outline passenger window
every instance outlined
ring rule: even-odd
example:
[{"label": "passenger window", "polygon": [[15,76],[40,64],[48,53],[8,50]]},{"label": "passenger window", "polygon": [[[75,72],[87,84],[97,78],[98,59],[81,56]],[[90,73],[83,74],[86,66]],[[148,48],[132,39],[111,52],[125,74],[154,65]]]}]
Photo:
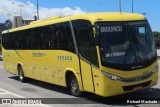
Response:
[{"label": "passenger window", "polygon": [[74,32],[78,47],[79,51],[79,52],[83,58],[84,58],[89,61],[96,66],[99,66],[98,61],[97,51],[94,38],[93,29],[88,27],[88,25],[92,24],[91,23],[90,21],[84,20],[76,20],[72,21],[72,24]]},{"label": "passenger window", "polygon": [[79,29],[78,36],[79,34],[79,51],[82,56],[89,61],[90,61],[90,47],[89,34],[89,30],[87,29]]}]

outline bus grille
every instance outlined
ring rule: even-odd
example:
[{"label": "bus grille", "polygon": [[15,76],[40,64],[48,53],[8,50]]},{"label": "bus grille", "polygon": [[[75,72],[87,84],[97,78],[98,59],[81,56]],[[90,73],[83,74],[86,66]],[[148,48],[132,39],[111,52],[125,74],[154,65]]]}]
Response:
[{"label": "bus grille", "polygon": [[121,78],[121,80],[119,81],[126,82],[134,82],[144,80],[150,77],[153,73],[151,72],[149,73],[141,76],[129,78]]}]

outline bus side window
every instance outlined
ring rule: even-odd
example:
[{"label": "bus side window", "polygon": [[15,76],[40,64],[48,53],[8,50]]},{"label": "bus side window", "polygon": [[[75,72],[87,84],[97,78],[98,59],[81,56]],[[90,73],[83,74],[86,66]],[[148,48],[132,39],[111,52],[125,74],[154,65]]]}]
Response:
[{"label": "bus side window", "polygon": [[67,28],[67,23],[65,22],[66,23],[62,23],[61,32],[62,32],[61,35],[62,33],[61,38],[61,45],[62,49],[66,50],[67,48],[68,43],[67,38],[68,34],[67,36],[67,31],[66,26]]},{"label": "bus side window", "polygon": [[55,37],[56,45],[56,49],[60,49],[61,48],[60,43],[61,43],[60,38],[60,24],[56,24],[56,28]]},{"label": "bus side window", "polygon": [[54,44],[55,37],[54,36],[55,29],[54,25],[49,26],[51,27],[51,31],[50,34],[51,32],[50,37],[51,35],[50,39],[51,38],[49,42],[49,45],[50,49],[54,49],[55,45]]},{"label": "bus side window", "polygon": [[96,46],[95,41],[93,30],[94,29],[90,29],[90,33],[91,37],[90,39],[91,43],[90,42],[91,50],[91,60],[92,64],[93,64],[98,67],[99,67],[98,58]]},{"label": "bus side window", "polygon": [[6,40],[6,34],[2,34],[2,44],[5,49],[7,48],[6,45],[7,41]]},{"label": "bus side window", "polygon": [[70,27],[69,22],[67,22],[66,31],[66,36],[67,46],[67,50],[71,52],[75,53],[75,51],[73,39]]},{"label": "bus side window", "polygon": [[98,67],[99,66],[98,61],[97,51],[94,38],[93,29],[91,29],[87,26],[91,24],[91,22],[87,20],[75,20],[71,22],[73,23],[72,24],[75,36],[77,43],[77,47],[78,45],[79,52],[81,55],[83,57],[89,61],[93,64]]},{"label": "bus side window", "polygon": [[38,43],[40,47],[40,49],[45,49],[45,42],[44,41],[45,37],[43,29],[44,31],[44,27],[40,27],[38,31],[37,37],[39,37],[39,42]]},{"label": "bus side window", "polygon": [[28,51],[29,47],[29,30],[27,30],[26,29],[25,34],[26,38],[25,36],[26,42],[26,48]]},{"label": "bus side window", "polygon": [[79,34],[79,51],[82,56],[86,59],[90,61],[90,51],[89,53],[90,49],[90,47],[89,43],[90,45],[89,38],[89,33],[88,35],[89,31],[88,29],[79,29],[78,36]]},{"label": "bus side window", "polygon": [[36,34],[36,48],[39,49],[44,49],[42,48],[42,44],[41,40],[43,36],[40,29],[41,27],[40,28],[36,28],[36,32],[35,30]]}]

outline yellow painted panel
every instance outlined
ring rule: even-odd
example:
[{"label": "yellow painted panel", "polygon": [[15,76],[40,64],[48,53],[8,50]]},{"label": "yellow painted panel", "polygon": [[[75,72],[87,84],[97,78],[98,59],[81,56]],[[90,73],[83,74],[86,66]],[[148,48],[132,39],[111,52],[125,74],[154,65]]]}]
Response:
[{"label": "yellow painted panel", "polygon": [[83,86],[85,91],[94,92],[93,82],[92,78],[91,69],[91,65],[85,61],[81,59],[80,61],[81,65],[81,69],[83,82]]}]

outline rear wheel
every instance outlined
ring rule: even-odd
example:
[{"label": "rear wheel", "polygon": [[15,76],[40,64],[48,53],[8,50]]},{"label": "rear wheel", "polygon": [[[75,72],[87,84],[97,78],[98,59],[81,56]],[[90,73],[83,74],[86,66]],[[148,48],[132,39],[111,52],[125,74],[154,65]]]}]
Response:
[{"label": "rear wheel", "polygon": [[19,75],[19,79],[21,82],[25,82],[25,79],[23,69],[20,65],[18,68]]},{"label": "rear wheel", "polygon": [[69,85],[71,94],[74,96],[80,96],[82,93],[79,88],[78,82],[75,76],[73,75],[71,75],[70,81]]}]

